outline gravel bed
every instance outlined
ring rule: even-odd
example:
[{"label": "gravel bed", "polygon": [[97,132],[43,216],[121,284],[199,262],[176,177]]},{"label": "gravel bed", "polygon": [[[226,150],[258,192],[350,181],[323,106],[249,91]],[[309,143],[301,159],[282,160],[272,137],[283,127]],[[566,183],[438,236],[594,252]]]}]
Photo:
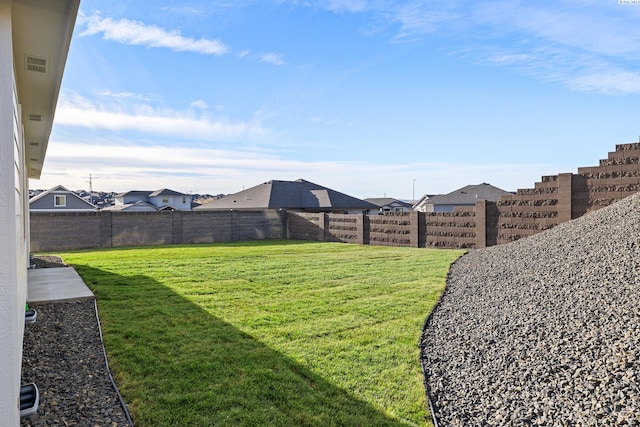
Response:
[{"label": "gravel bed", "polygon": [[33,268],[52,268],[67,267],[61,257],[52,255],[43,255],[41,256],[35,256],[30,259],[30,262]]},{"label": "gravel bed", "polygon": [[421,361],[425,370],[425,382],[433,404],[435,417],[440,426],[640,426],[640,193],[617,203],[539,234],[510,244],[470,251],[452,266],[442,298],[426,323],[421,344]]},{"label": "gravel bed", "polygon": [[40,392],[40,402],[37,414],[21,420],[21,426],[127,426],[131,425],[121,405],[116,391],[111,382],[105,361],[93,299],[75,302],[40,304],[31,304],[38,312],[37,322],[25,326],[23,350],[22,383],[35,382]]}]

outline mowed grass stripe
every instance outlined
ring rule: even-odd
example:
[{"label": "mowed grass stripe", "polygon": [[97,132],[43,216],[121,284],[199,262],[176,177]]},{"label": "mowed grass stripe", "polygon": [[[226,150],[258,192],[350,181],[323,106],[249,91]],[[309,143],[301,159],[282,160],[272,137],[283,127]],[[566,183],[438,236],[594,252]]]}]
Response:
[{"label": "mowed grass stripe", "polygon": [[260,241],[228,244],[170,246],[74,252],[62,255],[66,262],[73,265],[96,294],[110,362],[137,426],[182,425],[276,425],[280,426],[319,425],[429,425],[418,359],[418,345],[422,324],[442,292],[449,266],[463,251],[381,247],[294,241]]}]

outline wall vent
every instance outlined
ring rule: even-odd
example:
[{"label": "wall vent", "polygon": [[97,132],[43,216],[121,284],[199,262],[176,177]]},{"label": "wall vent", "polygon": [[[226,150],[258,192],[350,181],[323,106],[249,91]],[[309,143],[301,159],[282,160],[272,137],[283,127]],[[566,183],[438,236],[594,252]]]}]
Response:
[{"label": "wall vent", "polygon": [[40,145],[39,142],[30,142],[29,145],[33,147],[36,147]]},{"label": "wall vent", "polygon": [[29,121],[34,121],[41,122],[42,120],[42,115],[40,114],[29,114],[28,117]]},{"label": "wall vent", "polygon": [[42,73],[47,73],[47,59],[28,55],[25,56],[26,68],[27,70]]}]

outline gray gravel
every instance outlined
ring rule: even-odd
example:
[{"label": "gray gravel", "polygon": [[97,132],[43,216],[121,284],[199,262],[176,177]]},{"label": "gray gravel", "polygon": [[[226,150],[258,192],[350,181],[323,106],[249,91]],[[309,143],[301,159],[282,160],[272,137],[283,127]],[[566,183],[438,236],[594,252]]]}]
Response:
[{"label": "gray gravel", "polygon": [[531,426],[640,426],[640,193],[610,206],[531,237],[509,244],[471,251],[452,265],[443,297],[427,322],[422,339],[422,360],[436,418],[440,426]]},{"label": "gray gravel", "polygon": [[38,311],[37,322],[25,326],[22,375],[22,383],[35,382],[40,392],[40,404],[37,415],[21,419],[21,426],[131,426],[121,405],[116,392],[109,378],[109,373],[106,367],[102,344],[100,338],[93,299],[75,302],[29,305]]}]

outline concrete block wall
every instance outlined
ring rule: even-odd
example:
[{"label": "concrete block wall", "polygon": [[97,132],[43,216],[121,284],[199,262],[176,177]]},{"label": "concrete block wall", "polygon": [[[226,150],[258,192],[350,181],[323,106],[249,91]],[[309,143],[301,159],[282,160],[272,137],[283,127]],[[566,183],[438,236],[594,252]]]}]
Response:
[{"label": "concrete block wall", "polygon": [[368,234],[368,240],[370,245],[402,247],[426,247],[426,215],[422,212],[410,212],[408,213],[387,213],[384,215],[374,215],[365,217],[369,221]]},{"label": "concrete block wall", "polygon": [[384,246],[395,246],[424,247],[426,239],[424,214],[416,212],[408,213],[396,213],[384,215],[351,215],[320,213],[287,212],[287,237],[293,239],[340,242]]},{"label": "concrete block wall", "polygon": [[142,212],[54,213],[31,213],[31,251],[36,252],[132,246],[165,245],[185,243],[205,243],[286,238],[285,211],[268,210],[266,211],[207,211]]},{"label": "concrete block wall", "polygon": [[454,212],[434,212],[426,214],[426,246],[436,248],[471,248],[476,247],[476,207],[457,207]]},{"label": "concrete block wall", "polygon": [[325,219],[325,241],[333,241],[349,243],[356,243],[363,244],[364,240],[364,231],[363,227],[364,223],[361,215],[347,214],[324,214]]},{"label": "concrete block wall", "polygon": [[173,223],[172,212],[141,212],[119,213],[111,213],[112,243],[112,247],[136,246],[159,245],[169,245],[173,243]]},{"label": "concrete block wall", "polygon": [[232,241],[233,235],[232,229],[233,227],[232,211],[223,211],[215,212],[215,215],[208,211],[192,211],[185,215],[188,212],[182,212],[178,215],[181,219],[181,233],[182,239],[178,243],[203,243],[226,242]]},{"label": "concrete block wall", "polygon": [[601,208],[640,191],[640,142],[627,144],[621,144],[596,166],[579,168],[577,174],[567,173],[544,177],[530,189],[519,189],[516,194],[504,196],[497,202],[478,201],[475,206],[458,208],[454,212],[422,213],[417,212],[367,216],[276,211],[213,211],[110,213],[31,213],[31,250],[35,252],[72,249],[142,245],[221,242],[283,238],[392,246],[451,248],[478,248],[507,243],[544,231],[564,222]]},{"label": "concrete block wall", "polygon": [[623,198],[636,193],[640,190],[640,142],[636,143],[622,144],[616,145],[616,150],[608,153],[607,159],[600,160],[599,165],[594,167],[583,167],[578,169],[578,174],[574,178],[574,191],[572,213],[574,218],[582,215],[587,212],[599,209]]},{"label": "concrete block wall", "polygon": [[104,247],[101,223],[101,214],[95,213],[66,213],[59,212],[55,213],[30,213],[31,241],[30,251],[34,252],[54,251]]},{"label": "concrete block wall", "polygon": [[508,243],[549,229],[561,223],[581,216],[589,212],[609,205],[640,191],[640,142],[617,145],[615,151],[608,153],[607,159],[600,160],[599,166],[578,168],[578,174],[566,173],[542,177],[541,181],[534,184],[534,188],[516,190],[516,194],[503,196],[500,201],[494,203],[479,201],[472,209],[475,223],[459,218],[467,215],[464,210],[458,210],[454,213],[431,213],[427,218],[427,246],[447,248],[476,248]]},{"label": "concrete block wall", "polygon": [[587,213],[609,205],[640,191],[640,142],[617,145],[615,151],[608,153],[607,159],[600,160],[599,166],[578,168],[577,174],[565,173],[553,176],[546,176],[531,189],[519,189],[515,195],[505,196],[496,204],[499,214],[497,229],[496,244],[503,244],[544,231],[561,223],[581,216]]},{"label": "concrete block wall", "polygon": [[495,231],[489,229],[487,233],[496,233],[496,244],[504,244],[541,232],[558,224],[558,203],[560,191],[560,183],[565,184],[565,178],[559,181],[559,176],[543,176],[541,182],[536,183],[534,189],[519,189],[516,194],[503,196],[496,204],[498,212],[498,219]]},{"label": "concrete block wall", "polygon": [[[239,211],[235,210],[231,212],[231,231],[232,229],[231,241],[263,240],[264,239],[282,239],[286,238],[286,212],[282,210]],[[191,216],[192,212],[189,212],[182,218]]]},{"label": "concrete block wall", "polygon": [[294,212],[286,214],[286,222],[287,238],[297,240],[325,241],[325,213],[308,213]]}]

